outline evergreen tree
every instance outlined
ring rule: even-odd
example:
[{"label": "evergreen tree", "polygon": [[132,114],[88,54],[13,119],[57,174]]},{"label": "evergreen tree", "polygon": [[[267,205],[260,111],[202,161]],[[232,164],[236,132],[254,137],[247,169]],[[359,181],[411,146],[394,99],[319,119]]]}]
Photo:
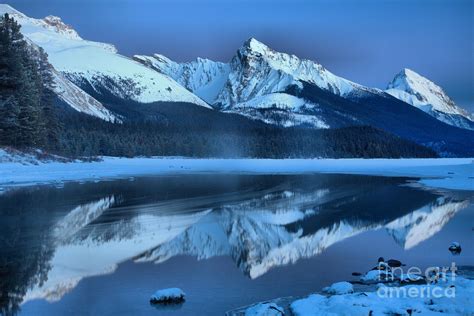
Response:
[{"label": "evergreen tree", "polygon": [[31,53],[26,47],[25,50],[21,50],[23,61],[23,71],[21,74],[21,87],[17,94],[20,109],[19,118],[19,123],[20,127],[17,145],[21,147],[37,147],[42,145],[41,139],[43,138],[42,135],[41,99],[41,79],[38,72],[38,64],[30,57]]},{"label": "evergreen tree", "polygon": [[42,127],[43,131],[42,131],[44,146],[46,148],[55,151],[59,149],[59,134],[61,128],[54,105],[54,101],[55,95],[54,91],[55,85],[51,66],[48,61],[48,57],[45,51],[41,48],[39,48],[38,55],[38,68],[42,83],[41,88],[41,104],[43,124]]},{"label": "evergreen tree", "polygon": [[1,143],[5,145],[16,145],[20,129],[19,117],[20,111],[19,101],[17,97],[19,91],[21,87],[20,79],[23,73],[23,69],[20,56],[17,49],[18,43],[22,41],[22,36],[19,32],[19,26],[6,14],[0,20],[0,110],[1,114],[0,121],[0,130],[2,134],[0,138]]},{"label": "evergreen tree", "polygon": [[15,98],[12,96],[5,100],[0,100],[0,144],[8,145],[12,145],[16,144],[17,137],[19,129],[19,123],[18,119],[19,115],[19,108],[17,102]]},{"label": "evergreen tree", "polygon": [[53,107],[54,95],[54,87],[51,67],[48,63],[46,53],[41,49],[27,43],[20,32],[20,25],[6,13],[0,20],[0,134],[0,145],[5,145],[17,147],[36,147],[53,149],[57,148],[59,128]]}]

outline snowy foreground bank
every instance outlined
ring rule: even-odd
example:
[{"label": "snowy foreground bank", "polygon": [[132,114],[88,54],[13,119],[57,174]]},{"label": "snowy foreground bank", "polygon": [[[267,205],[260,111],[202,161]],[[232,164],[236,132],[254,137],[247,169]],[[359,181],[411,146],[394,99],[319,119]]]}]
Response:
[{"label": "snowy foreground bank", "polygon": [[[227,313],[230,316],[279,316],[283,315],[306,316],[339,315],[353,316],[384,315],[474,315],[474,280],[458,276],[454,278],[448,277],[446,281],[441,281],[434,284],[423,284],[391,287],[380,283],[371,291],[362,291],[334,293],[330,295],[326,294],[312,294],[306,297],[294,299],[289,298],[260,303]],[[332,286],[338,289],[338,285]]]},{"label": "snowy foreground bank", "polygon": [[131,177],[131,176],[150,175],[207,173],[268,174],[336,173],[343,174],[355,174],[389,176],[400,176],[420,178],[419,182],[430,187],[461,190],[474,190],[474,166],[473,159],[468,158],[444,159],[284,159],[280,160],[272,159],[198,159],[176,158],[125,158],[103,157],[102,161],[92,162],[42,162],[20,161],[0,159],[0,188],[69,181],[95,181],[103,179]]}]

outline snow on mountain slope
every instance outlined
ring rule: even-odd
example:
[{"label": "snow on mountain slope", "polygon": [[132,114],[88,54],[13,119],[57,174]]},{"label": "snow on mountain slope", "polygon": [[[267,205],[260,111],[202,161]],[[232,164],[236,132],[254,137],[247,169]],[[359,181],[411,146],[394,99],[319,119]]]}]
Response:
[{"label": "snow on mountain slope", "polygon": [[155,70],[169,76],[186,88],[200,97],[211,105],[225,85],[230,69],[228,64],[212,61],[208,59],[197,58],[197,60],[185,63],[177,63],[160,54],[156,54],[152,56],[135,55],[134,59]]},{"label": "snow on mountain slope", "polygon": [[66,78],[59,72],[53,69],[54,91],[58,97],[77,111],[97,117],[109,122],[120,122],[120,119],[107,109],[98,101]]},{"label": "snow on mountain slope", "polygon": [[386,92],[399,99],[420,109],[438,119],[448,124],[462,128],[474,130],[474,116],[456,105],[443,90],[443,89],[431,81],[415,72],[409,69],[403,69],[388,85]]},{"label": "snow on mountain slope", "polygon": [[[107,109],[98,101],[67,79],[50,64],[54,85],[54,91],[59,98],[60,99],[77,111],[100,118],[107,121],[116,122],[120,122],[120,119]],[[80,39],[77,33],[68,26],[61,22],[60,18],[49,16],[43,20],[33,20],[32,22],[35,27],[40,27],[46,30],[57,32],[68,38]],[[7,13],[13,16],[18,20],[25,20],[29,18],[7,5],[0,4],[0,11],[2,14]],[[25,39],[29,44],[33,51],[39,51],[39,46],[29,38],[27,36]]]},{"label": "snow on mountain slope", "polygon": [[204,101],[187,90],[172,79],[124,56],[119,55],[113,45],[84,40],[71,28],[65,24],[57,17],[48,17],[44,19],[36,19],[28,17],[7,5],[1,5],[0,14],[9,13],[22,25],[22,33],[28,38],[47,52],[49,56],[49,60],[54,67],[77,85],[89,85],[99,93],[106,91],[120,98],[127,99],[143,103],[148,103],[161,101],[176,102],[187,102],[209,107]]},{"label": "snow on mountain slope", "polygon": [[234,106],[234,108],[244,108],[248,107],[257,108],[275,108],[284,109],[299,110],[304,107],[308,107],[312,108],[316,106],[300,98],[284,93],[273,93],[258,97],[257,97],[248,101],[239,103]]},{"label": "snow on mountain slope", "polygon": [[283,93],[273,93],[257,97],[246,102],[238,103],[230,110],[226,110],[225,112],[237,113],[248,117],[252,119],[260,120],[270,124],[274,124],[286,127],[302,125],[308,125],[317,128],[329,128],[329,125],[325,123],[318,113],[319,109],[318,105],[312,103],[291,95]]}]

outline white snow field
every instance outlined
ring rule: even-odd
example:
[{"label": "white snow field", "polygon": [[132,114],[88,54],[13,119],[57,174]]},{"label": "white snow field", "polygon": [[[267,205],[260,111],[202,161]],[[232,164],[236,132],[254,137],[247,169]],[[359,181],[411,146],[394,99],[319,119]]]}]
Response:
[{"label": "white snow field", "polygon": [[418,182],[425,186],[437,188],[460,190],[474,190],[474,164],[472,158],[413,159],[197,159],[173,157],[135,158],[102,157],[102,161],[92,162],[44,162],[38,161],[33,164],[29,161],[12,159],[5,151],[0,150],[0,187],[9,187],[69,181],[96,181],[104,179],[132,177],[130,176],[183,174],[206,173],[259,174],[292,174],[325,173],[370,175],[420,178]]}]

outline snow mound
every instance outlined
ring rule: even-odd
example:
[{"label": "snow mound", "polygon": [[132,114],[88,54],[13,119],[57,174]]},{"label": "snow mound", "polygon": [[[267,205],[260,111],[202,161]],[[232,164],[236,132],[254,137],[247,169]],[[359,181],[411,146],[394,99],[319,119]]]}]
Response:
[{"label": "snow mound", "polygon": [[169,289],[164,289],[156,291],[150,298],[150,302],[155,303],[173,303],[180,302],[184,301],[185,297],[185,293],[180,289],[178,288],[167,288]]},{"label": "snow mound", "polygon": [[335,283],[328,287],[323,288],[323,292],[324,292],[328,294],[334,295],[349,294],[354,292],[353,286],[351,283],[347,282],[343,281],[345,282],[339,282]]}]

